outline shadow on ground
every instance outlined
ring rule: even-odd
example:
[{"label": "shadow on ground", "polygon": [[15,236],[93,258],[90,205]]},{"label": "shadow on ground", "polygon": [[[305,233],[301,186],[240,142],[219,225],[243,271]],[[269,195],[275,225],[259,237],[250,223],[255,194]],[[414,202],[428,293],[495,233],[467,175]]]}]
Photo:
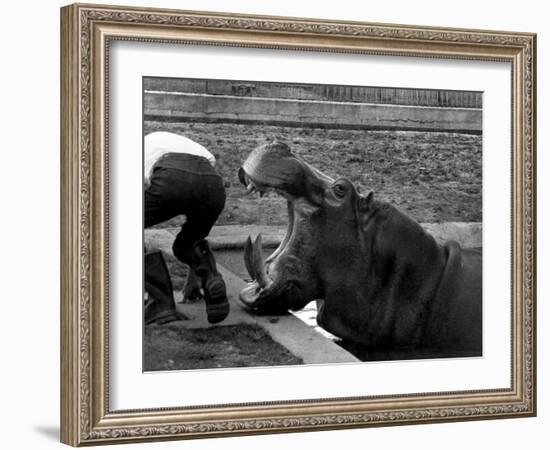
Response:
[{"label": "shadow on ground", "polygon": [[55,426],[38,425],[33,427],[35,431],[36,431],[44,436],[50,440],[54,441],[59,442],[60,438],[60,432],[59,427]]}]

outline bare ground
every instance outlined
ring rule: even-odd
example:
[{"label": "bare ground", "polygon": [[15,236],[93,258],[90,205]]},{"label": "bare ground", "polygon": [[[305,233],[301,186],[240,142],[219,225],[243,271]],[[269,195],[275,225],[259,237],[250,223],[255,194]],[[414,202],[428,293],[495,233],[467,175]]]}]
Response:
[{"label": "bare ground", "polygon": [[[468,221],[481,222],[482,204],[482,136],[452,133],[397,131],[375,131],[284,127],[280,126],[201,123],[176,123],[147,121],[144,126],[144,133],[161,130],[183,134],[207,147],[217,158],[217,169],[224,179],[227,193],[226,207],[217,224],[283,224],[286,220],[286,207],[284,201],[275,194],[270,194],[262,199],[246,195],[237,178],[237,170],[252,149],[261,144],[275,140],[285,141],[296,154],[332,177],[346,176],[352,180],[363,194],[372,191],[378,199],[390,202],[420,222]],[[181,224],[182,218],[176,218],[160,226]]]},{"label": "bare ground", "polygon": [[144,336],[144,371],[195,369],[289,365],[303,364],[302,360],[296,357],[285,348],[276,342],[260,326],[249,324],[244,324],[203,329],[197,329],[189,330],[177,324],[168,324],[163,326],[151,325],[145,327]]}]

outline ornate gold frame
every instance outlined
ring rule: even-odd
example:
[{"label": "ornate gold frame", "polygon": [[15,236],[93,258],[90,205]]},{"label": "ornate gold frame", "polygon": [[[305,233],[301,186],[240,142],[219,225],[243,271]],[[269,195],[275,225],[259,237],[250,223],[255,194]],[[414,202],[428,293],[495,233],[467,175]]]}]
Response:
[{"label": "ornate gold frame", "polygon": [[[535,263],[536,259],[535,63],[536,39],[535,34],[287,18],[75,4],[61,9],[61,17],[61,404],[61,441],[74,446],[135,441],[239,435],[509,417],[534,416],[536,411]],[[213,45],[314,50],[323,51],[507,61],[512,65],[512,384],[508,389],[381,397],[299,401],[169,409],[111,412],[108,405],[107,262],[107,155],[106,64],[111,40],[205,43]]]}]

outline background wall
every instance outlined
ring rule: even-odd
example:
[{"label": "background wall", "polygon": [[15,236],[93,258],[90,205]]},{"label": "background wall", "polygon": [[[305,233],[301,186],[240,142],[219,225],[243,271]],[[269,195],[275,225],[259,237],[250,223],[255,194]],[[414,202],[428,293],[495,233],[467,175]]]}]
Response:
[{"label": "background wall", "polygon": [[174,121],[192,121],[217,123],[272,124],[287,126],[307,126],[364,130],[369,129],[443,131],[482,134],[482,92],[396,88],[381,87],[270,83],[266,82],[165,78],[149,77],[144,79],[143,94],[145,120]]},{"label": "background wall", "polygon": [[[21,3],[11,2],[3,6],[1,84],[11,88],[2,93],[0,113],[2,136],[1,147],[3,159],[1,167],[2,219],[0,223],[2,242],[1,288],[2,300],[0,335],[2,343],[0,382],[2,448],[58,448],[59,387],[59,89],[59,9],[63,1],[32,1]],[[539,201],[538,238],[539,280],[539,414],[537,418],[300,434],[151,444],[143,444],[138,448],[236,449],[315,448],[328,449],[344,446],[348,449],[413,447],[457,449],[490,447],[505,449],[545,447],[550,425],[548,379],[548,343],[550,335],[546,326],[550,309],[545,301],[550,287],[545,273],[549,270],[547,254],[550,244],[548,237],[550,210],[542,200],[550,189],[550,177],[544,176],[550,168],[548,153],[548,134],[544,126],[550,120],[548,88],[544,81],[550,78],[549,49],[550,35],[544,3],[532,0],[488,2],[465,0],[461,2],[416,1],[356,2],[349,0],[334,2],[230,0],[176,0],[152,1],[135,0],[121,4],[162,7],[398,23],[512,30],[538,32],[539,82],[538,143]]]}]

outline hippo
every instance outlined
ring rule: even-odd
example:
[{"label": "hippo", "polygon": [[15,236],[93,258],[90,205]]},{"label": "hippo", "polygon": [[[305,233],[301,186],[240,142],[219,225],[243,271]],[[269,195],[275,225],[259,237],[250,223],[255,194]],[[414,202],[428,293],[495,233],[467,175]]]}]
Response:
[{"label": "hippo", "polygon": [[278,248],[264,262],[261,234],[253,241],[249,236],[244,251],[245,265],[252,279],[240,293],[239,297],[244,307],[256,314],[284,314],[291,310],[299,310],[314,299],[317,304],[317,321],[320,326],[342,340],[372,352],[381,352],[389,359],[409,350],[425,357],[482,356],[482,252],[478,249],[465,249],[453,240],[441,245],[415,221],[389,203],[375,199],[373,192],[362,196],[348,178],[333,179],[293,154],[289,146],[279,141],[260,146],[252,151],[239,170],[238,178],[250,193],[273,191],[287,199],[288,211],[288,229]]}]

